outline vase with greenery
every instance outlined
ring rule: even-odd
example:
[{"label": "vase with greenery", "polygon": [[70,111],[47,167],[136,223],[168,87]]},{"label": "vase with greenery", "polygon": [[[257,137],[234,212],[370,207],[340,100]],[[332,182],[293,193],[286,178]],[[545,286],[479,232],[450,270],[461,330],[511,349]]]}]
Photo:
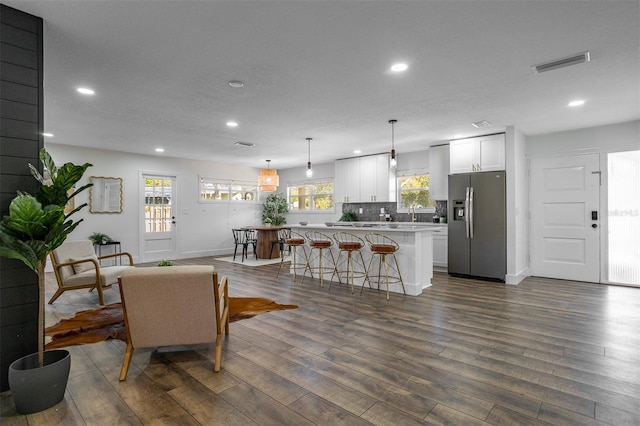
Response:
[{"label": "vase with greenery", "polygon": [[267,224],[266,219],[270,219],[272,225],[277,226],[282,225],[286,223],[285,215],[288,211],[288,203],[284,194],[280,193],[273,193],[268,196],[263,204],[262,221],[263,223]]},{"label": "vase with greenery", "polygon": [[29,168],[33,176],[40,184],[34,196],[20,191],[9,205],[9,214],[0,221],[0,257],[15,259],[22,262],[37,274],[39,291],[38,326],[38,367],[44,367],[44,338],[45,266],[48,253],[60,246],[71,232],[81,223],[82,219],[74,222],[70,217],[88,204],[85,203],[65,214],[65,206],[79,193],[92,185],[88,184],[76,189],[75,186],[91,164],[78,165],[67,163],[58,168],[47,151],[43,148],[39,154],[39,158],[46,172],[43,176],[35,166],[29,164]]}]

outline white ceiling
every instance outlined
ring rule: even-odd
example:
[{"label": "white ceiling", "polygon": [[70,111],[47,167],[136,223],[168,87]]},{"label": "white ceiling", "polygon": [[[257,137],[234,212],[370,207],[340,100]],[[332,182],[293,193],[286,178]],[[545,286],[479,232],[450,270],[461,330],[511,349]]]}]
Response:
[{"label": "white ceiling", "polygon": [[[640,1],[631,1],[283,1],[34,1],[2,0],[6,4],[45,19],[45,130],[56,134],[49,142],[262,167],[269,158],[273,168],[303,166],[307,160],[307,137],[312,137],[311,158],[315,164],[353,155],[354,148],[365,154],[389,151],[391,143],[390,119],[397,119],[395,143],[399,153],[413,151],[454,138],[496,132],[512,124],[526,135],[531,135],[640,119]],[[529,66],[590,50],[592,62],[536,75]],[[391,74],[387,68],[396,61],[404,61],[411,67],[404,74]],[[96,89],[95,97],[82,97],[73,89],[83,84]],[[568,101],[579,98],[587,100],[583,108],[567,108]],[[493,126],[478,130],[469,123],[487,119]],[[246,82],[242,89],[233,89],[226,82],[236,79]],[[255,148],[239,148],[235,141],[255,142]],[[224,124],[235,119],[240,125],[233,130]],[[154,147],[165,147],[165,154],[155,154]]]}]

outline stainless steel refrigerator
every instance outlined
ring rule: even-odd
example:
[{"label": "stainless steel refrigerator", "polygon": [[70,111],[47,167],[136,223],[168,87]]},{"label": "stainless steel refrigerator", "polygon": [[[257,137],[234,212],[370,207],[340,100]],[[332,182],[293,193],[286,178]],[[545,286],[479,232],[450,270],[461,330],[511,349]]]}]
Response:
[{"label": "stainless steel refrigerator", "polygon": [[501,281],[505,281],[506,271],[506,183],[505,171],[449,175],[448,226],[448,272],[452,275],[469,276]]}]

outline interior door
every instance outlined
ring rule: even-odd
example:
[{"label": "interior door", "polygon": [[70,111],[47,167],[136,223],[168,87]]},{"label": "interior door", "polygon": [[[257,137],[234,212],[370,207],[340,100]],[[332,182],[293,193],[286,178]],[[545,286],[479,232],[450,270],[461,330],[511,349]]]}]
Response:
[{"label": "interior door", "polygon": [[593,282],[600,282],[600,216],[599,205],[600,183],[599,154],[573,156],[531,160],[530,192],[531,230],[531,269],[532,275],[554,278]]},{"label": "interior door", "polygon": [[153,262],[165,259],[175,259],[176,241],[176,222],[175,218],[176,210],[175,196],[176,180],[175,176],[164,176],[143,174],[141,181],[143,200],[142,218],[143,224],[142,252],[143,262]]}]

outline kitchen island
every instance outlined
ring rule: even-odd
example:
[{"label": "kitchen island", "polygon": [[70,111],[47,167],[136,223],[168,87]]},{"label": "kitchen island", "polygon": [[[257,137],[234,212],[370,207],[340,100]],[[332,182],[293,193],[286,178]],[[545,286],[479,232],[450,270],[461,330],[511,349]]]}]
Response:
[{"label": "kitchen island", "polygon": [[[433,274],[433,232],[440,228],[431,224],[409,223],[402,223],[396,228],[390,228],[386,222],[370,223],[362,223],[361,227],[354,226],[354,222],[337,222],[331,226],[324,224],[309,224],[305,226],[297,224],[286,225],[293,230],[303,235],[310,230],[321,232],[331,237],[336,232],[348,232],[358,236],[364,240],[367,233],[380,233],[396,241],[400,247],[396,255],[407,295],[417,296],[421,294],[423,289],[430,287]],[[367,245],[361,250],[367,266],[368,265],[371,253]],[[402,288],[399,283],[390,285],[390,292],[402,293]],[[337,260],[338,248],[334,245],[334,256]],[[356,285],[361,287],[363,279],[356,280]],[[327,280],[331,278],[330,274],[325,274],[324,279]],[[332,281],[338,281],[335,276]]]}]

